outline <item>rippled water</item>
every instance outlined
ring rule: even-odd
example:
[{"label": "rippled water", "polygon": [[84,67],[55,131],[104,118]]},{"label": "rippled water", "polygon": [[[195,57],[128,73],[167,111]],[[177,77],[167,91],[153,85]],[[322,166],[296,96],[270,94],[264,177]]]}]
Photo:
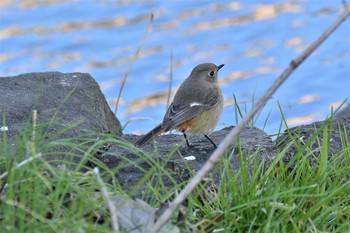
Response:
[{"label": "rippled water", "polygon": [[[155,17],[139,56],[133,65],[124,88],[117,114],[123,125],[133,118],[148,118],[153,120],[133,120],[125,128],[126,133],[147,131],[162,120],[166,107],[169,85],[171,53],[173,53],[173,72],[172,95],[181,83],[189,74],[193,67],[202,62],[225,63],[225,67],[220,72],[219,78],[225,97],[225,108],[218,128],[236,124],[233,95],[235,95],[241,107],[249,109],[252,103],[252,98],[258,99],[286,66],[323,32],[337,17],[342,11],[341,1],[277,1],[236,1],[114,1],[110,0],[52,1],[19,1],[3,0],[0,4],[0,76],[13,76],[21,73],[50,71],[90,73],[100,85],[113,111],[121,83],[134,57],[150,18],[152,12]],[[262,112],[256,124],[262,128],[267,120],[265,131],[275,133],[280,125],[281,117],[278,106],[279,102],[290,125],[296,125],[321,120],[330,114],[330,106],[337,106],[350,94],[350,20],[347,20],[317,51],[299,67],[273,97]]]}]

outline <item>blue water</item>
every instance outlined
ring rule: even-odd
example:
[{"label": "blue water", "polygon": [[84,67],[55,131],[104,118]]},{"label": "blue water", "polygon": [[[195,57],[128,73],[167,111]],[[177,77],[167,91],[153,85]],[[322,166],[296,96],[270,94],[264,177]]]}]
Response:
[{"label": "blue water", "polygon": [[[149,16],[152,12],[156,16],[142,48],[140,56],[134,63],[122,93],[122,98],[117,114],[122,124],[136,118],[127,125],[124,132],[131,133],[145,132],[161,121],[166,108],[167,93],[169,89],[170,57],[173,50],[174,66],[173,73],[172,94],[198,63],[209,62],[226,65],[220,72],[219,77],[225,98],[226,105],[218,127],[236,124],[236,117],[233,105],[233,95],[235,95],[242,109],[250,109],[253,96],[257,100],[294,58],[298,55],[324,31],[341,13],[341,1],[281,1],[273,0],[262,3],[255,1],[129,1],[102,1],[82,0],[62,3],[42,1],[29,5],[24,1],[9,1],[9,3],[0,3],[0,76],[14,76],[22,73],[52,71],[89,73],[97,80],[113,111],[121,82],[131,63],[149,21]],[[278,102],[291,126],[321,120],[330,115],[330,106],[336,106],[350,95],[350,20],[348,19],[322,46],[295,71],[287,81],[275,94],[261,113],[256,125],[262,129],[267,118],[266,131],[271,134],[277,132],[281,121]],[[159,94],[159,99],[149,96]],[[139,120],[146,117],[153,120]]]}]

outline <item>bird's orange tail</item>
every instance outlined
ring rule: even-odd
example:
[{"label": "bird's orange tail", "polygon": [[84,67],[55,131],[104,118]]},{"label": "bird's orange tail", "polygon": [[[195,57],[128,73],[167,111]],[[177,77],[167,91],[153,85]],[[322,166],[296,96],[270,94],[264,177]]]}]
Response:
[{"label": "bird's orange tail", "polygon": [[155,137],[159,135],[164,132],[165,132],[165,130],[162,126],[162,124],[160,124],[157,126],[148,133],[147,134],[143,136],[135,142],[135,146],[140,147],[141,147],[145,144],[151,140]]}]

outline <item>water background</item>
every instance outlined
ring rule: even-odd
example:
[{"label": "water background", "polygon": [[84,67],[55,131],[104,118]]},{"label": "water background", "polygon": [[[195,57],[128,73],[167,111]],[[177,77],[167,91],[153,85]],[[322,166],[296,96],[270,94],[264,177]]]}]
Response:
[{"label": "water background", "polygon": [[[178,1],[136,0],[124,1],[98,0],[62,1],[6,0],[0,2],[0,76],[13,76],[23,73],[53,71],[90,73],[99,84],[113,111],[121,83],[130,65],[149,22],[150,14],[154,13],[154,20],[145,40],[138,59],[134,63],[124,88],[117,115],[123,125],[127,124],[123,133],[138,133],[147,131],[161,121],[165,112],[169,86],[171,55],[173,53],[173,71],[172,94],[198,63],[209,62],[226,65],[220,70],[219,77],[225,98],[225,108],[217,129],[236,124],[236,118],[233,94],[242,108],[250,109],[253,101],[260,97],[284,69],[338,17],[342,11],[342,1],[320,0],[281,1],[277,0],[263,1],[208,1],[182,0]],[[339,27],[322,46],[298,68],[267,104],[255,124],[271,134],[278,132],[281,121],[280,105],[290,126],[304,124],[321,120],[330,115],[331,106],[337,107],[350,94],[350,19]]]}]

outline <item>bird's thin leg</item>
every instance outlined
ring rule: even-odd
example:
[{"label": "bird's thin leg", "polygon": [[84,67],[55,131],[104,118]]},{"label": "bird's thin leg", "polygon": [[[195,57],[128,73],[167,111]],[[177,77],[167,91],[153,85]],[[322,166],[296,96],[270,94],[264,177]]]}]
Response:
[{"label": "bird's thin leg", "polygon": [[187,144],[188,148],[190,148],[190,145],[188,141],[187,136],[184,132],[183,134]]},{"label": "bird's thin leg", "polygon": [[215,149],[217,146],[209,137],[208,135],[204,135],[213,145]]}]

